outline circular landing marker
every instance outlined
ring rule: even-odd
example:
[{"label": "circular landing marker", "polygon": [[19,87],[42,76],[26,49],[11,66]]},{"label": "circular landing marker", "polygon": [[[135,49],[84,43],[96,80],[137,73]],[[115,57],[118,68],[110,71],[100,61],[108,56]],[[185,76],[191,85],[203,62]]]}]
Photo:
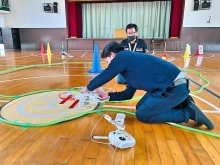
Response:
[{"label": "circular landing marker", "polygon": [[81,93],[77,91],[65,92],[67,91],[50,91],[52,92],[47,92],[30,95],[18,98],[8,103],[2,107],[1,111],[1,117],[13,124],[17,125],[21,125],[34,126],[41,126],[53,124],[64,121],[79,117],[85,115],[82,113],[94,110],[98,105],[98,101],[92,100],[88,100],[88,98],[82,99],[80,96],[78,100],[77,96]]}]

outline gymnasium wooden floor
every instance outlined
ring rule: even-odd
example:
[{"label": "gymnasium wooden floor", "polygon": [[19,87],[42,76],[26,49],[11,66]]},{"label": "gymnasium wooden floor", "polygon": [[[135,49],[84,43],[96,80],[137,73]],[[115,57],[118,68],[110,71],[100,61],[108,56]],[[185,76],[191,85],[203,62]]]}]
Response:
[{"label": "gymnasium wooden floor", "polygon": [[[197,165],[201,164],[208,165],[220,165],[220,138],[190,131],[167,124],[145,124],[138,121],[132,115],[126,115],[125,124],[125,131],[131,134],[136,140],[136,145],[128,149],[117,149],[115,152],[109,145],[96,143],[90,140],[90,134],[93,128],[103,114],[95,113],[83,117],[50,126],[42,127],[21,127],[0,122],[0,165],[16,165],[20,164],[35,165],[45,164],[46,165],[62,165],[66,164],[73,165],[155,165],[163,164],[170,165],[182,165],[186,164]],[[50,66],[42,65],[42,60],[39,52],[23,51],[1,51],[0,60],[0,106],[5,104],[12,99],[6,96],[16,96],[30,92],[42,90],[69,89],[73,87],[84,86],[92,79],[92,75],[87,72],[91,69],[92,51],[69,51],[69,53],[75,56],[67,61],[66,65],[58,64]],[[196,66],[197,58],[193,54],[187,72],[188,76],[191,80],[191,90],[195,101],[199,108],[203,110],[207,115],[215,124],[215,129],[211,131],[207,130],[205,126],[198,127],[193,121],[183,125],[214,133],[220,134],[220,54],[205,52],[201,66]],[[102,119],[95,129],[93,135],[107,136],[110,131],[114,131],[115,127],[110,123]],[[123,103],[106,103],[104,107],[111,106],[114,108],[135,112],[134,107],[138,101],[131,101]],[[179,52],[167,52],[168,60],[183,69],[183,58]],[[118,91],[123,90],[126,86],[117,84],[115,78],[104,86]],[[52,63],[61,63],[61,59],[60,52],[52,50]],[[32,67],[6,72],[7,69],[23,66],[32,66]],[[139,90],[134,97],[144,95],[144,92]],[[107,65],[106,62],[102,60],[101,64],[104,69]],[[108,114],[114,118],[117,113],[109,112]],[[156,52],[156,55],[161,57],[162,53]],[[201,85],[209,85],[201,89]],[[201,76],[205,77],[202,80]]]}]

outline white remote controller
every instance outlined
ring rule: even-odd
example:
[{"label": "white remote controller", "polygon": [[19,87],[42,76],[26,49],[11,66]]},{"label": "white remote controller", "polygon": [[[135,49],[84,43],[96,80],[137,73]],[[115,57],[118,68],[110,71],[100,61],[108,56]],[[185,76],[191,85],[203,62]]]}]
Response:
[{"label": "white remote controller", "polygon": [[124,125],[122,125],[113,120],[112,119],[109,115],[105,114],[104,117],[105,119],[117,127],[118,130],[124,130],[125,129]]},{"label": "white remote controller", "polygon": [[121,113],[117,113],[115,120],[115,122],[116,122],[121,125],[124,125],[125,115],[126,114]]}]

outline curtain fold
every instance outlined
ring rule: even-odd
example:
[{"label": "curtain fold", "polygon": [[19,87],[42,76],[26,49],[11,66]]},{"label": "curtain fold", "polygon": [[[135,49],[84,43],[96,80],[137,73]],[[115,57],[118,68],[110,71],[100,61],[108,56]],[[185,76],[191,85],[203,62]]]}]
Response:
[{"label": "curtain fold", "polygon": [[156,38],[164,38],[162,37],[168,38],[169,34],[170,15],[171,5],[171,1],[157,1],[155,2],[139,2],[117,3],[96,3],[84,4],[82,5],[83,25],[83,38],[114,38],[114,29],[125,29],[127,24],[132,23],[137,24],[139,30],[137,35],[141,38],[152,38],[153,36]]},{"label": "curtain fold", "polygon": [[82,10],[81,3],[75,2],[68,2],[68,14],[69,30],[69,37],[73,37],[82,38]]},{"label": "curtain fold", "polygon": [[182,15],[184,10],[185,0],[173,0],[172,3],[171,9],[169,10],[171,10],[170,27],[169,31],[170,31],[169,37],[174,38],[179,38],[180,36],[180,32],[182,25],[182,19],[183,15]]}]

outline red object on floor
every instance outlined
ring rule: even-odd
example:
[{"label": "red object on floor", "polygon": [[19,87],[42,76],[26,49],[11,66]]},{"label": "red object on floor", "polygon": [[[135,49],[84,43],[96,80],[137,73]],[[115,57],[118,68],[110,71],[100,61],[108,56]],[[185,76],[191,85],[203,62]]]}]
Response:
[{"label": "red object on floor", "polygon": [[167,56],[165,49],[163,53],[162,59],[166,60]]},{"label": "red object on floor", "polygon": [[163,56],[164,57],[168,56],[166,55],[166,51],[164,51]]},{"label": "red object on floor", "polygon": [[197,49],[196,56],[201,56],[201,53],[200,55],[198,50]]},{"label": "red object on floor", "polygon": [[41,43],[41,54],[43,63],[45,63],[45,52],[46,54],[45,50],[44,45],[45,44]]}]

